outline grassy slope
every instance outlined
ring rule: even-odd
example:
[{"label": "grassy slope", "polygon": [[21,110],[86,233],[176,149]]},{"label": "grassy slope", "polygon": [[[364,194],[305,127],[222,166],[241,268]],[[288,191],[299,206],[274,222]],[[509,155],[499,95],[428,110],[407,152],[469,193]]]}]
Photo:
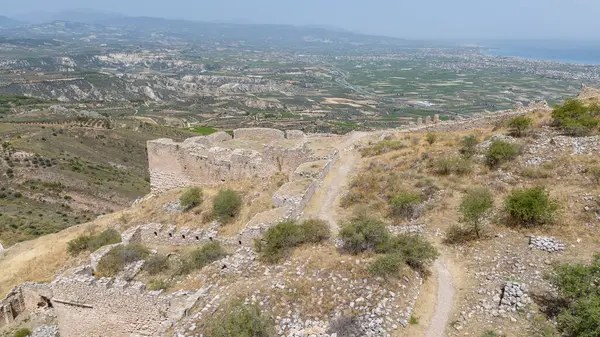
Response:
[{"label": "grassy slope", "polygon": [[[91,220],[98,214],[108,213],[129,205],[135,198],[148,194],[146,140],[164,137],[182,139],[195,134],[175,129],[124,121],[115,129],[94,129],[68,126],[0,125],[0,136],[8,145],[3,150],[3,155],[0,161],[0,198],[0,231],[0,240],[6,245],[54,232],[76,224]],[[35,156],[26,161],[18,156],[19,150]],[[6,174],[12,169],[13,174]]]}]

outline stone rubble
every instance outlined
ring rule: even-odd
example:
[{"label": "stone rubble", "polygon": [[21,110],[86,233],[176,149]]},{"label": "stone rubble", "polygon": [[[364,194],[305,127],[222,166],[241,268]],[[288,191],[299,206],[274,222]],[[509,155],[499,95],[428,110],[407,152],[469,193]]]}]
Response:
[{"label": "stone rubble", "polygon": [[530,236],[529,241],[529,247],[533,249],[533,248],[545,251],[551,253],[563,251],[566,245],[559,240],[554,238],[541,236]]},{"label": "stone rubble", "polygon": [[501,314],[503,309],[506,312],[515,312],[520,309],[522,309],[531,303],[531,299],[527,294],[528,289],[527,285],[515,282],[509,282],[504,285],[501,294],[497,294],[493,299],[494,301],[499,300],[498,311]]},{"label": "stone rubble", "polygon": [[30,336],[31,337],[59,337],[60,335],[58,326],[54,325],[42,325],[35,328]]}]

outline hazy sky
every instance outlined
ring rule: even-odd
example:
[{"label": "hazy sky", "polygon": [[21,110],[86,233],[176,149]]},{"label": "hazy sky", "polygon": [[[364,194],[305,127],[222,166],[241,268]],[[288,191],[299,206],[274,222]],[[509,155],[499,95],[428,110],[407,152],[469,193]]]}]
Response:
[{"label": "hazy sky", "polygon": [[125,14],[214,21],[219,20],[267,23],[314,24],[332,26],[367,33],[413,38],[563,38],[600,39],[600,0],[313,0],[103,0],[98,1],[80,0],[27,0],[11,1],[5,0],[0,9],[0,14],[10,16],[36,10],[52,12],[77,8],[88,8]]}]

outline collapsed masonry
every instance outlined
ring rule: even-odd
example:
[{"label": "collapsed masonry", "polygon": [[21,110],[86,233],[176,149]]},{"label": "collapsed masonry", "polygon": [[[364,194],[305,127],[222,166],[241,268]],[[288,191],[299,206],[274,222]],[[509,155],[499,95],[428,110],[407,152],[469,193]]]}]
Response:
[{"label": "collapsed masonry", "polygon": [[4,300],[0,301],[0,328],[28,314],[47,314],[51,317],[55,317],[61,336],[155,336],[164,335],[168,328],[180,320],[197,301],[202,292],[188,292],[182,291],[170,294],[164,294],[160,291],[146,291],[144,283],[108,278],[95,278],[89,265],[74,269],[48,284],[25,283],[13,289]]},{"label": "collapsed masonry", "polygon": [[210,135],[189,138],[179,144],[170,139],[160,139],[149,141],[147,146],[151,187],[153,191],[159,191],[195,185],[213,185],[228,181],[256,177],[268,177],[279,172],[290,174],[302,163],[314,160],[308,137],[303,132],[295,130],[282,131],[274,129],[262,128],[235,129],[232,136],[224,132],[218,132]]}]

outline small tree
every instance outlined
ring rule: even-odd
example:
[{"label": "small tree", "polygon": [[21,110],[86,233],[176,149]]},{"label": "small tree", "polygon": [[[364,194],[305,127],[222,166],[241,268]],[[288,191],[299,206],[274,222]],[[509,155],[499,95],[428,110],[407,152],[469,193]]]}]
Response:
[{"label": "small tree", "polygon": [[186,209],[190,209],[195,207],[201,204],[203,200],[203,193],[201,189],[197,187],[193,187],[188,189],[181,195],[179,200],[181,205]]},{"label": "small tree", "polygon": [[483,219],[493,207],[493,196],[489,189],[485,188],[478,188],[470,191],[464,196],[459,207],[459,211],[461,215],[460,221],[470,227],[475,233],[478,239],[480,238],[481,224]]},{"label": "small tree", "polygon": [[506,198],[504,202],[504,211],[511,222],[517,225],[528,227],[536,226],[550,222],[559,206],[555,202],[551,200],[545,189],[541,187],[514,190]]},{"label": "small tree", "polygon": [[498,166],[501,164],[514,159],[518,156],[520,152],[520,148],[518,145],[510,143],[500,140],[494,140],[491,144],[486,154],[486,162],[489,166],[493,168]]},{"label": "small tree", "polygon": [[230,189],[221,189],[215,197],[213,201],[213,215],[217,217],[220,221],[228,221],[236,217],[239,213],[240,209],[242,205],[242,200],[240,196],[234,191]]},{"label": "small tree", "polygon": [[511,134],[517,137],[521,137],[525,135],[532,127],[532,119],[528,117],[524,116],[519,116],[510,120],[508,124],[509,128],[511,128]]},{"label": "small tree", "polygon": [[427,133],[425,137],[426,140],[429,145],[432,145],[437,139],[437,135],[433,133]]},{"label": "small tree", "polygon": [[476,148],[479,142],[476,136],[474,135],[467,135],[469,136],[464,136],[461,140],[460,145],[461,143],[461,147],[459,151],[466,159],[470,158],[474,155],[476,154],[477,150]]}]

